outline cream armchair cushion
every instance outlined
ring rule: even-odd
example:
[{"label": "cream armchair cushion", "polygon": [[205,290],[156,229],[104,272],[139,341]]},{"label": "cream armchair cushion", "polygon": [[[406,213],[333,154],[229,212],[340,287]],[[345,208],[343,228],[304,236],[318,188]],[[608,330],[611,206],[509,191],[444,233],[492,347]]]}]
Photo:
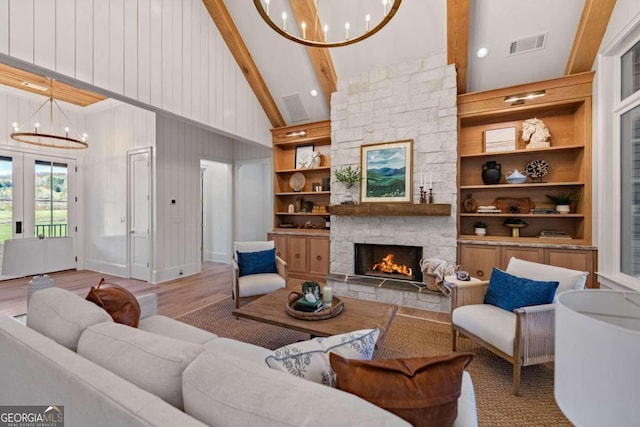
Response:
[{"label": "cream armchair cushion", "polygon": [[232,288],[233,295],[236,301],[236,308],[239,308],[240,298],[267,294],[281,288],[286,287],[287,271],[287,264],[277,256],[275,257],[277,273],[264,273],[245,275],[240,276],[240,268],[237,261],[237,253],[257,252],[274,249],[276,244],[272,241],[249,241],[247,242],[234,242],[234,257],[232,261],[234,269]]}]

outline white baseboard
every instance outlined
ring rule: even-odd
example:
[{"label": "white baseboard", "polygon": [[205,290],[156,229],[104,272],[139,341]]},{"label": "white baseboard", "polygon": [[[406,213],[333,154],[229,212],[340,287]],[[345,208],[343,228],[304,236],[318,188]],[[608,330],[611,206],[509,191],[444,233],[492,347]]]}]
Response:
[{"label": "white baseboard", "polygon": [[151,276],[151,283],[155,284],[160,283],[195,274],[199,273],[196,264],[187,264],[180,266],[172,267],[168,269],[152,271]]},{"label": "white baseboard", "polygon": [[122,277],[127,277],[127,267],[125,264],[121,264],[109,263],[97,260],[91,259],[84,259],[83,265],[84,269],[90,270],[106,274]]}]

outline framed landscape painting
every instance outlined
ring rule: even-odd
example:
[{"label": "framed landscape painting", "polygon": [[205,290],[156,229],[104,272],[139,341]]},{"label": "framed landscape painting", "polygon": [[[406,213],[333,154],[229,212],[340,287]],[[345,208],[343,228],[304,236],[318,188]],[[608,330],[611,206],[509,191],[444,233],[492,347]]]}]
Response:
[{"label": "framed landscape painting", "polygon": [[362,173],[361,190],[361,202],[412,202],[412,152],[413,140],[403,140],[394,142],[364,145],[361,148],[361,169]]}]

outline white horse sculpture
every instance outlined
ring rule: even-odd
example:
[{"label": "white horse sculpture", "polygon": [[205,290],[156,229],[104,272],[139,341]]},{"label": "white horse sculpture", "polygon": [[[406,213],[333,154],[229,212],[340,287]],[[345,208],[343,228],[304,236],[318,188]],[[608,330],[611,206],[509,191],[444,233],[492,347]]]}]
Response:
[{"label": "white horse sculpture", "polygon": [[522,140],[527,141],[531,141],[527,144],[526,149],[539,148],[546,148],[550,147],[549,137],[550,139],[550,132],[542,120],[535,118],[531,118],[523,122]]}]

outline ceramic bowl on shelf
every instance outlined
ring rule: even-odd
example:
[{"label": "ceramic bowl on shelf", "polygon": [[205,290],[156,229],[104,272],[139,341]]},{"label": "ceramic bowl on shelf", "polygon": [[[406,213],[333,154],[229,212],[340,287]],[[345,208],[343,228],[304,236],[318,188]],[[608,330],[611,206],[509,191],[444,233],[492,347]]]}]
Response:
[{"label": "ceramic bowl on shelf", "polygon": [[506,175],[506,179],[509,184],[520,184],[525,183],[527,177],[521,173],[520,173],[518,169],[516,169],[511,173]]}]

